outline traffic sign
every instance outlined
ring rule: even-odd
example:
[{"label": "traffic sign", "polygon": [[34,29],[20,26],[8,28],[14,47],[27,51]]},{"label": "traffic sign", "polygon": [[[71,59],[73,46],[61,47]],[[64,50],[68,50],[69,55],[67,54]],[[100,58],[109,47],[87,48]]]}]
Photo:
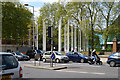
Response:
[{"label": "traffic sign", "polygon": [[54,60],[55,59],[55,55],[54,52],[51,56],[51,59]]}]

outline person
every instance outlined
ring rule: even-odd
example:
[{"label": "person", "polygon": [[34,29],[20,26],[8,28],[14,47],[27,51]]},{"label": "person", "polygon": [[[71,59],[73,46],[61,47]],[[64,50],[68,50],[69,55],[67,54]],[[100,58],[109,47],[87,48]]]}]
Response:
[{"label": "person", "polygon": [[74,52],[74,50],[71,51]]},{"label": "person", "polygon": [[96,54],[96,50],[94,48],[92,55],[95,59],[95,61],[100,61],[100,57]]},{"label": "person", "polygon": [[95,58],[96,54],[96,50],[94,49],[92,53],[93,58],[94,56],[95,62],[96,60],[96,56]]},{"label": "person", "polygon": [[35,56],[35,61],[36,61],[40,58],[40,54],[38,53],[36,53]]},{"label": "person", "polygon": [[88,55],[90,58],[91,56],[91,50],[89,50]]}]

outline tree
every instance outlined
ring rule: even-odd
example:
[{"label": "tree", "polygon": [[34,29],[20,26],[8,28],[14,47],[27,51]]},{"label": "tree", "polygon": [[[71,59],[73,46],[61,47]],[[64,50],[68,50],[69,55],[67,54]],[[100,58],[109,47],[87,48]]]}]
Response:
[{"label": "tree", "polygon": [[105,24],[102,26],[105,26],[104,33],[103,33],[105,41],[104,45],[105,47],[106,50],[107,48],[107,43],[109,35],[110,31],[109,33],[110,30],[109,29],[113,22],[117,17],[119,13],[119,11],[118,7],[119,7],[118,3],[114,2],[104,2],[100,5],[100,9],[98,9],[102,12],[101,13],[104,18],[104,20]]},{"label": "tree", "polygon": [[31,21],[32,13],[26,8],[19,3],[15,3],[7,2],[6,3],[2,3],[2,16],[3,14],[2,21],[2,28],[3,26],[2,31],[2,35],[3,39],[7,41],[7,42],[10,41],[10,43],[13,39],[15,42],[15,43],[19,43],[21,41],[27,41],[28,38],[26,38],[28,35],[28,27],[27,27],[28,25]]}]

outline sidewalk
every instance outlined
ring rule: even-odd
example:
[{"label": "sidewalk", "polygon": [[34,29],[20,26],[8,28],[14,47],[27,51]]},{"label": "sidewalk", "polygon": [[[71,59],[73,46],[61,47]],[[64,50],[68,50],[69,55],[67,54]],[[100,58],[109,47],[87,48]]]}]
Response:
[{"label": "sidewalk", "polygon": [[107,64],[107,58],[100,58],[103,63],[106,64]]},{"label": "sidewalk", "polygon": [[108,59],[109,55],[99,55],[99,56],[101,60],[104,64],[107,64],[107,57]]},{"label": "sidewalk", "polygon": [[49,66],[47,65],[35,65],[37,66],[33,65],[24,65],[24,67],[31,68],[41,69],[52,70],[56,70],[67,69],[67,67],[65,66],[56,66],[54,64],[52,68],[49,64]]}]

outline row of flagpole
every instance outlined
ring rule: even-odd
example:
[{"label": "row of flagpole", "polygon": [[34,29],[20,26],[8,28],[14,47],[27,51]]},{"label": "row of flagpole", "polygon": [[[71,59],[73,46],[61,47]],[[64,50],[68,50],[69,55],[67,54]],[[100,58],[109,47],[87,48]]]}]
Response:
[{"label": "row of flagpole", "polygon": [[[70,22],[68,18],[68,21],[67,24],[64,26],[64,50],[65,52],[69,52],[70,49],[70,46],[69,46],[69,39],[70,39],[70,37],[69,37],[69,31],[70,31],[69,26],[70,26],[69,24],[70,24]],[[73,27],[73,26],[71,26],[71,52],[73,50],[77,51],[77,39],[76,39],[76,29],[78,28],[75,26]],[[58,51],[61,52],[61,47],[62,45],[61,45],[61,26],[62,26],[62,17],[60,18],[60,20],[59,20],[59,26],[58,26]],[[46,25],[45,25],[45,21],[43,20],[43,51],[46,51]],[[78,49],[78,50],[81,50],[81,38],[82,36],[81,36],[81,32],[80,32],[80,36],[79,37],[80,39],[79,39],[80,41],[79,40],[80,44],[79,44],[79,47],[80,49]],[[73,41],[74,41],[74,45],[73,45]],[[73,32],[73,29],[74,29],[74,32]],[[73,34],[74,34],[74,37],[73,37]],[[73,38],[75,39],[73,40]],[[66,30],[66,29],[68,29]],[[66,26],[67,25],[67,26]],[[66,27],[67,27],[67,28]],[[81,31],[81,30],[80,30]],[[54,37],[53,37],[54,38]]]}]

